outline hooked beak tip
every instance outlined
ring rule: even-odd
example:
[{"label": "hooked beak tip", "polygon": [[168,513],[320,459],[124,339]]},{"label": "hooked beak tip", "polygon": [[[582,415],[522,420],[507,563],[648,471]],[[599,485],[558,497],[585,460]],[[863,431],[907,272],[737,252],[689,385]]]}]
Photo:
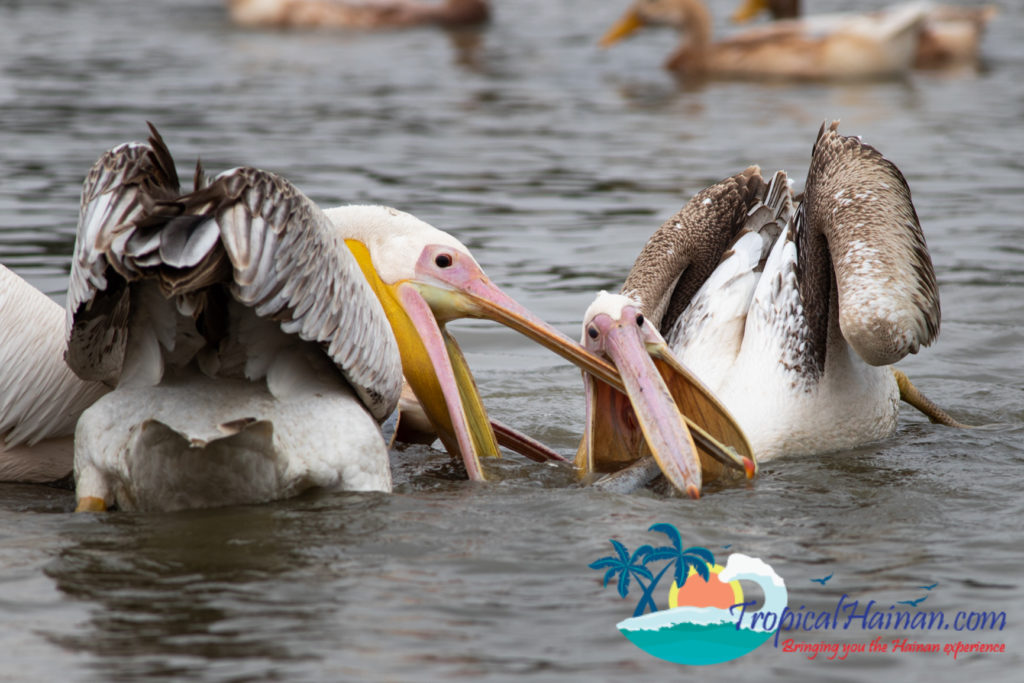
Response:
[{"label": "hooked beak tip", "polygon": [[690,484],[687,488],[687,493],[690,498],[696,500],[700,498],[700,489],[696,485]]},{"label": "hooked beak tip", "polygon": [[743,461],[743,465],[747,479],[753,479],[756,473],[756,465],[752,459],[748,457],[744,456],[742,460]]}]

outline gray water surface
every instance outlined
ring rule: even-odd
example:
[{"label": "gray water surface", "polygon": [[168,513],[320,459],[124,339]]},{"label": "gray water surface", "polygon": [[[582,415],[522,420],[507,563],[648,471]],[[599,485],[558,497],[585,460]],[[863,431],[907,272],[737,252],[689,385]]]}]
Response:
[{"label": "gray water surface", "polygon": [[[462,481],[445,454],[422,446],[393,452],[396,490],[392,495],[319,494],[268,505],[170,514],[73,515],[70,491],[0,484],[0,680],[176,680],[559,681],[652,680],[697,675],[708,680],[1017,680],[1024,661],[1024,591],[1022,581],[1024,438],[1024,162],[1024,9],[1008,2],[984,39],[985,66],[978,72],[915,75],[903,81],[850,85],[723,83],[688,88],[659,67],[676,39],[669,33],[650,33],[604,52],[595,43],[625,2],[498,0],[493,24],[481,31],[354,33],[253,31],[233,28],[216,0],[63,2],[0,2],[0,259],[63,304],[82,177],[100,153],[123,141],[145,139],[147,119],[159,126],[186,178],[197,155],[212,172],[244,164],[279,171],[320,203],[377,202],[398,206],[458,236],[505,291],[573,337],[597,289],[617,289],[646,238],[696,191],[753,163],[803,176],[820,122],[841,117],[841,132],[861,135],[896,163],[908,179],[935,264],[944,308],[939,342],[899,364],[925,392],[963,421],[990,426],[968,432],[932,425],[908,408],[892,438],[843,453],[771,461],[753,484],[713,488],[698,502],[643,493],[625,497],[572,487],[568,472],[509,457],[486,486]],[[653,659],[624,640],[614,625],[632,614],[635,594],[622,601],[587,564],[612,552],[611,537],[632,548],[660,540],[646,529],[658,521],[677,525],[686,544],[761,557],[787,581],[791,608],[831,610],[842,595],[887,606],[928,594],[920,609],[1006,611],[1003,631],[831,631],[792,634],[796,641],[862,643],[906,637],[924,643],[1005,642],[1003,654],[858,653],[836,662],[766,646],[732,663],[692,670]],[[572,456],[584,421],[581,382],[575,367],[489,322],[454,323],[490,413]],[[714,1],[718,27],[735,3]],[[812,10],[837,9],[839,0],[820,0]]]}]

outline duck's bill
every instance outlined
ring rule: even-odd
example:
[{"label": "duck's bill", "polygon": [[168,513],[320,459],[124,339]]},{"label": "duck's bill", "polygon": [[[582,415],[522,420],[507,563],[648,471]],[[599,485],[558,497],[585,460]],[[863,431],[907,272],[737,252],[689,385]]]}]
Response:
[{"label": "duck's bill", "polygon": [[634,9],[630,9],[606,32],[599,42],[600,46],[606,48],[618,42],[627,37],[642,27],[644,23],[638,12]]},{"label": "duck's bill", "polygon": [[755,17],[763,11],[767,10],[768,6],[765,0],[747,0],[731,15],[731,19],[737,23],[747,22]]},{"label": "duck's bill", "polygon": [[625,390],[624,394],[599,381],[587,377],[587,427],[576,462],[582,472],[613,468],[633,462],[649,454],[653,456],[664,476],[677,489],[693,498],[699,497],[702,486],[702,470],[697,448],[683,415],[678,408],[668,387],[650,355],[636,326],[615,323],[605,333],[604,350],[620,373]]}]

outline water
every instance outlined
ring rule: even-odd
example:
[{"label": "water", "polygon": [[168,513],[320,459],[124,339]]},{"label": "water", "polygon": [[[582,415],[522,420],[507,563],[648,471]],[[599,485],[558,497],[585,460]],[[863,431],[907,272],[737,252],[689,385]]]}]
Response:
[{"label": "water", "polygon": [[[654,33],[601,52],[595,40],[622,10],[622,1],[497,1],[495,22],[484,31],[453,34],[424,30],[366,35],[236,30],[215,0],[41,2],[0,5],[0,259],[62,303],[82,178],[99,153],[121,141],[146,137],[145,120],[157,123],[184,172],[198,154],[211,171],[246,163],[281,172],[323,204],[372,201],[396,205],[458,235],[505,291],[573,337],[596,289],[616,289],[647,236],[697,190],[754,162],[802,177],[819,123],[834,116],[894,160],[908,178],[936,267],[945,315],[938,344],[900,364],[922,389],[963,421],[994,425],[965,433],[935,426],[906,410],[894,437],[844,453],[770,462],[754,485],[712,490],[698,503],[642,493],[628,497],[569,488],[569,474],[509,457],[488,486],[459,481],[446,456],[422,447],[394,452],[394,495],[316,495],[269,505],[163,515],[74,516],[69,491],[0,484],[0,680],[189,680],[580,681],[681,677],[688,670],[643,654],[614,627],[633,612],[634,594],[622,601],[587,564],[612,552],[609,537],[632,547],[658,540],[645,530],[656,521],[674,523],[687,544],[761,557],[787,581],[791,609],[833,610],[841,596],[888,605],[928,595],[920,610],[1005,610],[1008,624],[1002,632],[797,631],[795,641],[869,644],[873,638],[1006,643],[1003,654],[853,653],[842,662],[766,646],[734,662],[697,670],[709,680],[1012,680],[1024,662],[1022,441],[1024,437],[1024,251],[1021,247],[1024,128],[1024,10],[1008,2],[985,39],[986,66],[979,74],[917,74],[903,82],[841,86],[726,84],[686,89],[659,68],[675,38]],[[571,455],[584,420],[578,371],[494,324],[470,322],[454,325],[491,413]],[[734,3],[715,1],[713,11],[722,18]],[[814,10],[836,8],[839,0],[820,0]]]}]

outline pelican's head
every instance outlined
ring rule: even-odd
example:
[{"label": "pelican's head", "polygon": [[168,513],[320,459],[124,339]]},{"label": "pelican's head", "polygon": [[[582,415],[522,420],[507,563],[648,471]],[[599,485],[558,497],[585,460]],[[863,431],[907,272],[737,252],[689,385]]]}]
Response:
[{"label": "pelican's head", "polygon": [[405,377],[448,452],[461,454],[471,479],[484,479],[478,457],[498,455],[496,440],[468,367],[457,344],[444,327],[447,321],[467,317],[492,319],[516,330],[590,372],[617,382],[617,374],[613,368],[539,319],[493,284],[465,246],[455,238],[406,213],[381,206],[350,206],[327,210],[327,215],[338,227],[384,308],[398,342]]},{"label": "pelican's head", "polygon": [[623,466],[651,452],[664,474],[676,488],[695,498],[699,496],[704,475],[716,476],[721,473],[723,464],[753,476],[756,466],[750,446],[736,422],[706,388],[676,360],[656,328],[643,314],[640,306],[628,297],[601,292],[584,315],[582,342],[586,349],[611,361],[620,373],[625,395],[606,384],[585,376],[587,399],[587,420],[576,463],[582,473]]}]

